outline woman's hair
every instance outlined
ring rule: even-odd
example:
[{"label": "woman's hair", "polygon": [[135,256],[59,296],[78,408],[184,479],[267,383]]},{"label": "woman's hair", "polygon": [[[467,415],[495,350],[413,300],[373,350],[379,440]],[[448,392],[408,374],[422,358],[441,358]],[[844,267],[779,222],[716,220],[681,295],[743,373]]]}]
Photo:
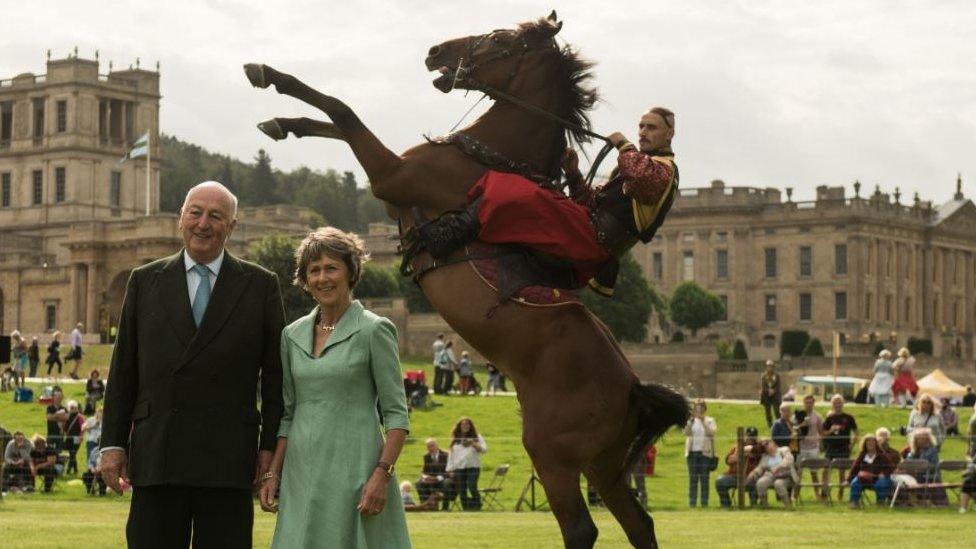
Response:
[{"label": "woman's hair", "polygon": [[927,401],[931,403],[933,407],[933,413],[937,413],[941,410],[941,405],[931,395],[927,394],[922,394],[916,401],[915,406],[915,410],[921,412],[922,406],[923,401]]},{"label": "woman's hair", "polygon": [[907,358],[910,354],[909,350],[905,347],[902,348],[898,350],[898,356],[903,358]]},{"label": "woman's hair", "polygon": [[100,376],[100,374],[97,368],[96,369],[92,369],[89,375],[90,378],[97,376]]},{"label": "woman's hair", "polygon": [[862,453],[867,451],[867,443],[870,441],[874,441],[875,445],[875,451],[880,453],[880,444],[879,444],[875,434],[870,434],[870,433],[863,436],[861,440],[860,446],[860,450]]},{"label": "woman's hair", "polygon": [[11,333],[10,337],[15,340],[19,340],[18,341],[22,339],[21,332],[18,331],[20,330],[13,330]]},{"label": "woman's hair", "polygon": [[321,227],[307,234],[295,251],[295,259],[296,267],[293,280],[293,284],[307,291],[307,270],[310,263],[319,259],[324,255],[343,261],[349,272],[349,279],[350,289],[355,288],[361,277],[363,264],[369,260],[369,253],[362,239],[352,233],[345,232],[334,227]]},{"label": "woman's hair", "polygon": [[703,414],[707,409],[707,404],[705,400],[701,398],[697,398],[699,399],[696,399],[693,406],[701,406]]},{"label": "woman's hair", "polygon": [[875,435],[876,437],[880,437],[883,435],[889,438],[890,440],[891,433],[889,429],[885,427],[880,427],[875,431]]},{"label": "woman's hair", "polygon": [[935,447],[937,443],[933,434],[930,428],[918,428],[914,430],[909,438],[909,444],[911,454],[917,454],[917,441],[921,438],[927,438],[929,442],[929,447]]},{"label": "woman's hair", "polygon": [[879,358],[886,359],[892,357],[891,353],[892,352],[887,349],[882,349],[879,353]]},{"label": "woman's hair", "polygon": [[39,445],[46,445],[46,441],[45,437],[39,434],[35,433],[31,438],[32,444],[36,447]]},{"label": "woman's hair", "polygon": [[[451,445],[452,447],[464,439],[478,439],[478,434],[475,425],[471,419],[467,417],[462,417],[456,423],[452,431],[452,438]],[[468,434],[464,435],[461,430],[461,426],[464,421],[468,421],[470,424],[470,429]]]},{"label": "woman's hair", "polygon": [[61,336],[61,332],[59,331],[54,331],[52,335],[53,338],[58,338]]}]

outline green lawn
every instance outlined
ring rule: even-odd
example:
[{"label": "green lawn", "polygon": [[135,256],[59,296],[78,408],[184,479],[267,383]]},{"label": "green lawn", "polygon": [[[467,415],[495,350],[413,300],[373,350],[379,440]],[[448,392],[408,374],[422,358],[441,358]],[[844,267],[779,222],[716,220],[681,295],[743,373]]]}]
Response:
[{"label": "green lawn", "polygon": [[[827,535],[841,546],[882,547],[908,540],[917,531],[920,539],[946,547],[958,547],[963,536],[976,543],[976,515],[958,516],[954,510],[875,510],[852,512],[841,506],[826,508],[812,504],[790,515],[780,510],[735,512],[687,510],[687,473],[683,455],[683,436],[671,431],[659,445],[656,475],[646,481],[660,539],[668,546],[722,547],[749,546],[767,547],[788,540],[792,546],[822,546]],[[521,423],[516,399],[509,397],[436,397],[441,405],[430,411],[415,411],[411,418],[411,434],[398,465],[400,479],[414,480],[419,474],[424,440],[431,435],[446,444],[453,424],[460,416],[471,416],[489,444],[481,483],[486,485],[492,468],[505,462],[512,466],[499,501],[507,512],[461,515],[457,513],[410,515],[411,534],[417,546],[467,547],[559,546],[557,527],[548,513],[513,513],[515,502],[530,473],[530,463],[520,443]],[[48,495],[8,496],[0,509],[0,535],[5,547],[118,546],[127,507],[119,498],[90,498],[84,495],[79,479],[70,478],[57,481],[55,493]],[[759,405],[711,402],[708,413],[718,422],[720,452],[732,445],[736,426],[765,424]],[[9,393],[0,395],[0,424],[9,430],[20,429],[30,434],[45,431],[43,408],[36,404],[14,404]],[[905,445],[904,437],[897,435],[898,427],[907,421],[907,410],[853,406],[849,408],[863,430],[885,426],[892,430],[896,448]],[[608,514],[597,509],[596,517],[602,540],[608,546],[621,545],[626,539]],[[256,545],[265,547],[273,526],[273,518],[260,513],[256,528]],[[92,347],[85,365],[104,368],[108,360],[108,346]],[[966,445],[961,439],[947,441],[942,452],[943,459],[961,459]],[[83,401],[83,384],[64,384],[67,397]],[[404,369],[429,368],[426,360],[406,360]],[[750,524],[749,532],[739,536],[729,536],[728,530]],[[57,540],[38,537],[37,532],[48,532],[59,529]],[[711,506],[716,508],[719,500],[712,489]],[[863,535],[868,524],[872,535]],[[486,381],[483,371],[478,379]]]}]

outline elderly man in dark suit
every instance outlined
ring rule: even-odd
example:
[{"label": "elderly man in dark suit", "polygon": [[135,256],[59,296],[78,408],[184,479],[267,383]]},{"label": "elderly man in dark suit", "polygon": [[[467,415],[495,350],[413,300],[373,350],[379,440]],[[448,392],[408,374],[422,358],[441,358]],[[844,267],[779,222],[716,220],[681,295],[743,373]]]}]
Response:
[{"label": "elderly man in dark suit", "polygon": [[[130,547],[188,547],[192,541],[194,547],[251,547],[253,520],[252,486],[268,469],[283,408],[280,351],[283,309],[277,277],[269,271],[228,254],[224,247],[236,224],[237,199],[219,182],[204,182],[190,190],[181,209],[179,224],[185,247],[178,253],[135,269],[128,280],[106,393],[101,444],[103,477],[108,486],[121,494],[120,478],[129,480],[134,489],[126,535]],[[259,378],[261,394],[260,414],[256,403]]]},{"label": "elderly man in dark suit", "polygon": [[442,492],[443,496],[442,504],[444,510],[448,510],[450,502],[455,496],[454,483],[446,469],[448,453],[440,449],[434,438],[427,438],[426,443],[427,452],[423,457],[423,466],[421,476],[416,483],[416,489],[418,494],[419,502],[423,503],[433,492]]}]

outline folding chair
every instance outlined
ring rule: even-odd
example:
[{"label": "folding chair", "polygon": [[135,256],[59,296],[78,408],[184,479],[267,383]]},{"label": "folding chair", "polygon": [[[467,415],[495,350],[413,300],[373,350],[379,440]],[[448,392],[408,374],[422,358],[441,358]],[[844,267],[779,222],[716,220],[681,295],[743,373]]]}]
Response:
[{"label": "folding chair", "polygon": [[829,484],[829,478],[833,471],[837,471],[839,476],[838,489],[838,502],[843,502],[843,496],[844,490],[848,485],[846,478],[847,473],[853,464],[853,460],[849,458],[833,458],[830,462],[825,473],[827,479],[825,482],[825,494],[829,504],[831,502]]},{"label": "folding chair", "polygon": [[[828,460],[821,458],[809,458],[798,461],[797,470],[800,481],[794,486],[793,493],[793,499],[799,506],[802,502],[801,496],[801,489],[807,487],[821,490],[821,498],[824,503],[829,503],[829,497],[824,496],[824,485],[827,479],[823,481],[814,483],[812,477],[812,472],[824,472],[828,466]],[[811,474],[811,483],[804,483],[803,476],[804,470],[809,470]]]},{"label": "folding chair", "polygon": [[496,468],[494,475],[485,488],[479,490],[482,502],[482,508],[502,510],[501,506],[497,501],[497,496],[502,489],[502,485],[511,465],[505,464]]}]

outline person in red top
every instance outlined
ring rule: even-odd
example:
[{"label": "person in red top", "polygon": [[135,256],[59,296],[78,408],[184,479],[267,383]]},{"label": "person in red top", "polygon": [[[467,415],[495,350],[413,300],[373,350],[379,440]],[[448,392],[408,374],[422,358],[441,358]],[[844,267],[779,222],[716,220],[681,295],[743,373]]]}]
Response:
[{"label": "person in red top", "polygon": [[875,490],[877,502],[880,504],[886,500],[892,484],[891,477],[894,470],[894,465],[886,454],[881,448],[875,435],[869,434],[864,436],[861,443],[861,450],[848,473],[848,482],[850,486],[850,508],[858,508],[861,495],[864,489],[871,488]]},{"label": "person in red top", "polygon": [[655,107],[643,114],[640,120],[638,145],[631,144],[619,131],[607,137],[618,150],[617,166],[606,184],[596,188],[588,187],[578,168],[578,157],[572,149],[566,151],[562,165],[570,191],[569,196],[559,191],[542,187],[520,175],[489,170],[468,193],[468,207],[462,212],[450,213],[417,228],[417,233],[431,255],[440,261],[468,242],[476,239],[490,244],[520,244],[542,253],[568,261],[572,264],[575,277],[574,287],[589,286],[603,295],[611,295],[618,270],[618,259],[639,241],[649,242],[667,214],[677,192],[678,174],[671,145],[675,130],[674,112],[662,107]]},{"label": "person in red top", "polygon": [[[720,504],[723,508],[731,508],[732,502],[729,493],[731,489],[735,487],[737,482],[737,471],[738,465],[737,444],[733,444],[726,456],[725,462],[728,466],[726,473],[718,477],[714,483],[719,496]],[[759,463],[763,453],[762,445],[757,444],[758,428],[748,426],[745,430],[744,453],[746,460],[746,469],[745,473],[747,477]],[[756,505],[757,494],[754,482],[746,486],[751,505]]]}]

